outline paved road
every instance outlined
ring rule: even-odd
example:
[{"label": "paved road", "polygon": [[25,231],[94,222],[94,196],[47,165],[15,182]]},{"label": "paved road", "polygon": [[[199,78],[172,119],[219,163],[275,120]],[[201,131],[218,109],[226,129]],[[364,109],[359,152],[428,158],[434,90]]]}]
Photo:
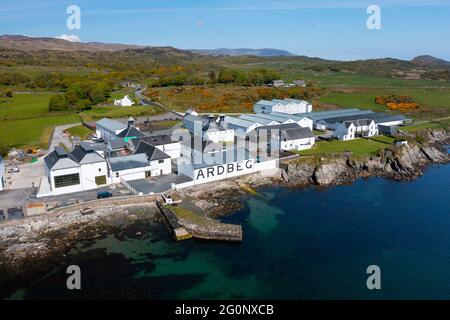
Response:
[{"label": "paved road", "polygon": [[142,105],[151,106],[156,106],[172,114],[179,119],[182,119],[184,113],[178,112],[159,102],[156,102],[152,101],[142,93],[145,89],[141,89],[143,90],[137,90],[135,93],[136,98],[139,100]]},{"label": "paved road", "polygon": [[54,150],[55,147],[60,145],[61,143],[70,148],[72,147],[72,144],[69,138],[69,136],[65,136],[63,132],[65,130],[74,126],[81,125],[81,123],[73,123],[75,124],[70,124],[66,125],[58,126],[55,127],[52,139],[49,150],[50,152]]}]

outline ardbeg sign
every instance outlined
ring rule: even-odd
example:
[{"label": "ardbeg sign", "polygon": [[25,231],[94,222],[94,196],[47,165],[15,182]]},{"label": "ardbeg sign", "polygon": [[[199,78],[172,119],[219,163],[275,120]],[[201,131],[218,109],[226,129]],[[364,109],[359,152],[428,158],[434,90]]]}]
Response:
[{"label": "ardbeg sign", "polygon": [[205,180],[209,180],[224,179],[228,176],[235,176],[253,172],[254,170],[254,159],[230,163],[222,165],[218,165],[195,170],[195,181]]}]

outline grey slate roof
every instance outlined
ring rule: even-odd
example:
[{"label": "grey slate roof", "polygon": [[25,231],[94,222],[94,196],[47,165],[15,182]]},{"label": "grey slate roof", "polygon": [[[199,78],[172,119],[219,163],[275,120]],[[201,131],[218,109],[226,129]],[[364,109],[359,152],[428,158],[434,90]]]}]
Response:
[{"label": "grey slate roof", "polygon": [[114,171],[119,171],[137,168],[140,168],[149,166],[149,161],[148,163],[147,156],[143,153],[141,154],[137,154],[126,156],[109,158],[108,161],[113,172]]},{"label": "grey slate roof", "polygon": [[97,122],[97,125],[100,125],[105,128],[109,130],[114,131],[123,130],[127,128],[127,125],[122,123],[115,120],[112,120],[107,118],[103,118]]},{"label": "grey slate roof", "polygon": [[293,140],[304,139],[314,137],[314,135],[310,128],[306,128],[300,127],[301,128],[282,130],[281,133],[281,138],[287,140]]},{"label": "grey slate roof", "polygon": [[133,126],[129,126],[128,128],[118,134],[117,137],[121,138],[140,137],[145,137],[145,134],[140,131]]},{"label": "grey slate roof", "polygon": [[141,141],[138,146],[135,152],[135,154],[144,154],[146,155],[148,160],[151,161],[157,160],[170,159],[170,156],[165,153],[154,146],[147,143],[143,141]]},{"label": "grey slate roof", "polygon": [[146,136],[141,138],[132,139],[131,141],[134,147],[136,148],[139,144],[142,141],[150,144],[154,146],[158,146],[168,144],[175,143],[179,142],[177,141],[172,140],[171,136],[167,134],[163,134],[163,135],[150,136]]},{"label": "grey slate roof", "polygon": [[77,167],[82,164],[96,163],[105,161],[100,155],[96,153],[93,147],[88,143],[81,142],[80,146],[76,146],[72,152],[67,152],[64,148],[60,147],[55,147],[55,150],[46,156],[44,159],[46,166],[50,169],[64,169],[73,167]]},{"label": "grey slate roof", "polygon": [[115,151],[113,150],[117,150],[124,149],[126,146],[125,141],[124,143],[123,139],[113,139],[108,142],[110,150]]}]

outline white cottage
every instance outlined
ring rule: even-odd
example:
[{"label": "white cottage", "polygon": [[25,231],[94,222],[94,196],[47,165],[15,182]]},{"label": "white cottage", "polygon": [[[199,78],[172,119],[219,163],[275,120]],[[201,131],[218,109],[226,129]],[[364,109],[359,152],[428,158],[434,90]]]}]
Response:
[{"label": "white cottage", "polygon": [[124,98],[116,100],[114,100],[114,105],[116,106],[120,106],[124,107],[129,106],[133,106],[135,104],[133,100],[127,95],[125,95]]}]

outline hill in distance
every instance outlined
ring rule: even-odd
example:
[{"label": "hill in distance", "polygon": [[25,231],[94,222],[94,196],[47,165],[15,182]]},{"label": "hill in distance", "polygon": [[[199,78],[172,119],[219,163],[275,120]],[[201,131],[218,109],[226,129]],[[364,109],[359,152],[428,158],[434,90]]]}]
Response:
[{"label": "hill in distance", "polygon": [[256,49],[243,48],[239,49],[233,49],[221,48],[219,49],[209,49],[197,50],[195,49],[190,51],[207,55],[216,56],[247,56],[270,57],[277,57],[294,56],[294,54],[284,50],[274,49],[270,48]]},{"label": "hill in distance", "polygon": [[450,66],[450,62],[445,60],[441,59],[428,55],[423,55],[421,56],[415,57],[415,58],[411,60],[411,63],[423,66],[445,67],[449,68]]},{"label": "hill in distance", "polygon": [[89,51],[93,52],[98,51],[117,51],[129,49],[140,49],[145,46],[118,44],[109,44],[97,42],[81,43],[83,42],[73,42],[62,39],[46,37],[37,38],[18,35],[4,35],[0,37],[0,49],[18,50],[27,51],[45,50],[68,51]]}]

